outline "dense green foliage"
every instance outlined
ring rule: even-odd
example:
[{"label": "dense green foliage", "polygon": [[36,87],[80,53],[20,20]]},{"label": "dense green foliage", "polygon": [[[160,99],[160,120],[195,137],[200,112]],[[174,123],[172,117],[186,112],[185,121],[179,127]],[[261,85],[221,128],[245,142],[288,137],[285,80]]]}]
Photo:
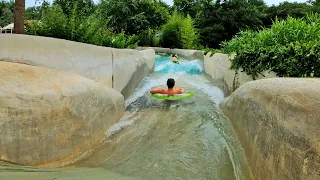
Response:
[{"label": "dense green foliage", "polygon": [[197,15],[197,19],[196,24],[200,34],[200,40],[201,44],[213,48],[219,48],[220,44],[222,41],[231,39],[234,35],[242,29],[248,29],[246,28],[255,29],[260,28],[263,24],[261,19],[262,15],[259,11],[257,7],[249,3],[249,1],[237,0],[232,1],[228,1],[218,2],[214,4],[210,2],[206,3],[202,11]]},{"label": "dense green foliage", "polygon": [[[99,45],[118,48],[133,48],[137,47],[138,43],[138,37],[134,35],[128,35],[123,32],[115,33],[109,28],[105,27],[106,20],[102,19],[100,15],[97,11],[91,12],[89,11],[96,8],[96,7],[92,5],[92,1],[82,1],[88,3],[88,5],[79,3],[73,3],[72,9],[66,5],[61,5],[61,2],[64,4],[70,4],[70,2],[63,1],[55,1],[52,6],[40,7],[36,9],[42,9],[37,11],[36,16],[28,16],[31,17],[38,17],[41,21],[37,23],[31,23],[27,24],[27,34],[30,34],[58,38]],[[82,11],[83,8],[88,10],[86,11]],[[65,9],[61,8],[65,6]]]},{"label": "dense green foliage", "polygon": [[199,40],[200,44],[210,48],[220,48],[221,42],[232,39],[232,37],[242,30],[249,29],[256,30],[262,27],[270,27],[275,18],[282,19],[286,19],[288,15],[295,18],[305,17],[309,12],[319,12],[319,2],[310,0],[309,3],[293,3],[285,2],[281,3],[277,6],[268,7],[263,0],[250,0],[246,1],[242,0],[233,0],[223,1],[219,0],[215,1],[207,0],[174,0],[174,7],[180,12],[186,15],[188,14],[195,19],[195,23],[196,27],[199,31]]},{"label": "dense green foliage", "polygon": [[187,15],[187,17],[183,19],[181,27],[180,26],[181,32],[181,37],[182,47],[185,49],[193,49],[193,48],[196,44],[198,39],[195,28],[194,27],[194,22],[190,15]]},{"label": "dense green foliage", "polygon": [[201,11],[201,5],[202,5],[201,1],[195,0],[174,0],[174,5],[173,7],[180,13],[182,13],[186,15],[190,15],[193,18],[195,18],[197,13]]},{"label": "dense green foliage", "polygon": [[194,27],[192,18],[189,15],[186,17],[181,16],[176,10],[171,17],[165,25],[163,26],[162,31],[163,35],[162,36],[162,45],[163,47],[176,48],[182,48],[191,49],[195,44],[196,46],[197,36],[196,31]]},{"label": "dense green foliage", "polygon": [[145,46],[145,45],[153,47],[157,47],[161,46],[161,39],[163,38],[159,37],[156,37],[156,35],[160,33],[160,31],[151,29],[152,28],[149,28],[138,35],[140,36],[138,37],[139,41],[139,45],[141,46]]},{"label": "dense green foliage", "polygon": [[264,25],[269,28],[272,24],[275,17],[276,17],[280,20],[286,19],[288,16],[296,18],[300,18],[304,17],[309,13],[316,12],[314,8],[310,5],[305,3],[296,3],[282,2],[284,3],[280,3],[279,6],[272,6],[269,8],[265,8],[264,10],[265,14],[265,18],[263,18]]},{"label": "dense green foliage", "polygon": [[3,1],[1,2],[0,3],[0,26],[3,27],[11,23],[13,23],[13,19],[14,5],[14,1],[12,0],[8,2]]},{"label": "dense green foliage", "polygon": [[26,10],[26,19],[39,20],[41,21],[38,23],[29,23],[27,27],[27,33],[32,34],[59,38],[88,43],[121,48],[133,48],[137,46],[139,41],[141,45],[159,45],[160,41],[159,39],[153,39],[153,37],[157,31],[153,29],[160,29],[170,16],[169,11],[169,6],[158,0],[142,0],[138,1],[134,0],[121,0],[117,1],[109,0],[103,0],[98,4],[94,4],[92,0],[79,0],[75,1],[67,0],[55,0],[52,5],[44,4],[40,7],[31,7]]},{"label": "dense green foliage", "polygon": [[140,1],[132,0],[116,0],[118,1],[110,0],[102,0],[98,8],[99,13],[102,18],[107,20],[105,24],[115,32],[119,33],[123,31],[129,34],[137,34],[142,32],[150,28],[154,29],[159,28],[168,20],[169,16],[169,10],[167,5],[161,1],[155,0],[138,0]]},{"label": "dense green foliage", "polygon": [[182,27],[183,18],[181,15],[176,12],[174,12],[173,16],[169,19],[167,23],[163,26],[162,30],[163,36],[162,34],[163,43],[163,47],[174,48],[174,47],[178,48],[182,48],[181,33],[181,25]]},{"label": "dense green foliage", "polygon": [[[197,39],[198,45],[202,45],[208,48],[220,48],[221,42],[232,39],[238,32],[248,29],[257,30],[263,27],[270,27],[275,18],[282,19],[286,19],[288,15],[294,18],[299,18],[304,17],[311,12],[318,12],[320,9],[319,2],[310,0],[308,3],[295,3],[283,2],[276,6],[268,7],[263,0],[233,0],[223,1],[219,0],[215,1],[209,0],[174,0],[174,4],[172,8],[160,0],[103,0],[98,4],[94,4],[92,0],[54,0],[53,5],[59,5],[68,20],[72,14],[82,21],[84,21],[94,14],[100,22],[100,25],[116,34],[123,32],[128,35],[138,35],[140,40],[139,45],[151,46],[156,44],[161,46],[181,48],[185,47],[189,48],[194,46],[182,46],[180,42],[183,39],[175,40],[179,43],[172,44],[170,42],[163,44],[161,38],[150,40],[162,27],[168,21],[175,8],[184,18],[190,15],[193,21],[194,26],[198,29],[197,34]],[[46,8],[40,7],[31,7],[26,10],[26,19],[41,20],[45,14]],[[75,13],[74,10],[75,4],[77,8]],[[152,37],[149,32],[153,31]],[[74,23],[80,25],[82,22]],[[60,38],[66,35],[59,35]],[[55,6],[49,6],[50,9]],[[174,33],[175,29],[170,33]],[[148,36],[148,41],[145,40]]]},{"label": "dense green foliage", "polygon": [[74,8],[75,4],[77,7],[76,12],[81,16],[86,16],[90,15],[95,11],[96,7],[93,1],[94,0],[54,0],[53,5],[59,5],[65,15],[72,15],[74,10],[73,6]]},{"label": "dense green foliage", "polygon": [[224,50],[225,53],[235,52],[236,56],[232,61],[232,68],[237,70],[241,68],[248,74],[253,76],[254,78],[260,73],[264,71],[272,71],[276,72],[278,76],[291,77],[320,77],[320,16],[316,14],[310,14],[312,15],[299,19],[289,18],[285,20],[277,21],[272,25],[270,29],[265,29],[255,32],[250,30],[241,32],[239,36],[223,44]]},{"label": "dense green foliage", "polygon": [[[40,6],[30,7],[26,9],[25,15],[27,20],[43,20],[47,10],[52,18],[52,11],[62,15],[54,6],[59,6],[62,10],[64,17],[60,17],[56,16],[58,21],[66,18],[67,24],[57,25],[61,27],[65,25],[69,29],[74,32],[62,32],[58,35],[51,32],[51,36],[77,40],[76,34],[82,34],[73,30],[82,28],[76,27],[86,23],[93,15],[102,27],[117,34],[122,32],[128,35],[138,35],[140,40],[139,45],[162,45],[163,41],[159,38],[151,40],[151,35],[149,31],[153,31],[153,35],[161,29],[176,9],[184,18],[190,15],[198,33],[197,39],[198,45],[202,45],[208,48],[220,48],[221,42],[229,40],[239,32],[246,29],[257,30],[263,27],[270,27],[274,18],[282,19],[286,19],[288,15],[294,18],[299,18],[304,17],[311,12],[320,12],[320,0],[312,0],[307,3],[295,3],[283,2],[276,6],[268,7],[263,0],[233,0],[223,1],[219,0],[215,1],[209,0],[174,0],[174,5],[171,7],[161,0],[103,0],[98,4],[94,4],[93,0],[54,0],[52,6],[45,0],[39,0],[44,3]],[[13,9],[14,1],[1,1],[0,12],[0,26],[4,26],[12,22],[13,18]],[[180,47],[189,48],[194,46],[182,46],[180,42],[169,46],[179,48]],[[150,40],[145,42],[147,33]],[[53,27],[54,30],[59,27]],[[174,41],[183,41],[181,39]],[[187,41],[193,41],[192,39]]]}]

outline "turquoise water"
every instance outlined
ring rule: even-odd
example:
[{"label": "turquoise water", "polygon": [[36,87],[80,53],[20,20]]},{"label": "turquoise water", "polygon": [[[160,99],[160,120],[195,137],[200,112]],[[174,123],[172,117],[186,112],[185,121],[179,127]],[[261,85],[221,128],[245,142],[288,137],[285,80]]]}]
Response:
[{"label": "turquoise water", "polygon": [[170,57],[165,55],[160,55],[160,57],[156,59],[155,64],[154,74],[182,74],[197,75],[204,74],[204,72],[201,64],[202,64],[200,60],[191,60],[189,61],[182,58],[179,58],[179,59],[184,61],[185,62],[176,63],[172,62]]}]

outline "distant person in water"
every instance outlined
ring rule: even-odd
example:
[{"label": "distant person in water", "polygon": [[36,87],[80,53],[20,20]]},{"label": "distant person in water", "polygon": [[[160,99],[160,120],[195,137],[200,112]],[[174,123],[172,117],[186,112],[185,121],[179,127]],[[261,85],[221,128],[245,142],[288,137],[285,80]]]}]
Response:
[{"label": "distant person in water", "polygon": [[175,55],[171,55],[172,62],[177,63],[179,64],[179,60],[177,56]]},{"label": "distant person in water", "polygon": [[174,61],[178,61],[178,57],[175,55],[171,55],[172,60]]},{"label": "distant person in water", "polygon": [[182,60],[178,60],[180,59],[176,56],[178,55],[173,55],[172,53],[171,58],[174,63],[178,63],[179,65],[179,62],[185,62]]},{"label": "distant person in water", "polygon": [[176,94],[180,94],[184,93],[184,89],[182,89],[174,88],[175,84],[175,80],[171,78],[167,80],[167,85],[168,89],[156,88],[150,91],[151,94],[157,94],[155,93],[166,94],[171,95]]}]

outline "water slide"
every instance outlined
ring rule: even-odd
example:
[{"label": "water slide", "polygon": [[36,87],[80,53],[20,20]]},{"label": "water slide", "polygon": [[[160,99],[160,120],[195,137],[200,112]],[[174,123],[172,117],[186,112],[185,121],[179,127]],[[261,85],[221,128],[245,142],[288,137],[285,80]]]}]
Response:
[{"label": "water slide", "polygon": [[[105,142],[97,148],[92,151],[90,156],[68,167],[53,169],[23,167],[0,161],[0,179],[51,179],[160,179],[187,179],[194,180],[198,179],[229,180],[253,179],[242,148],[236,137],[232,126],[219,109],[219,103],[224,99],[224,94],[220,89],[213,85],[203,72],[202,64],[200,60],[185,61],[178,64],[171,62],[169,56],[157,55],[154,73],[144,78],[133,94],[126,101],[126,111],[121,121],[110,128]],[[185,100],[168,102],[156,99],[149,94],[149,90],[156,87],[166,87],[167,78],[174,78],[178,87],[195,93],[195,97]]]}]

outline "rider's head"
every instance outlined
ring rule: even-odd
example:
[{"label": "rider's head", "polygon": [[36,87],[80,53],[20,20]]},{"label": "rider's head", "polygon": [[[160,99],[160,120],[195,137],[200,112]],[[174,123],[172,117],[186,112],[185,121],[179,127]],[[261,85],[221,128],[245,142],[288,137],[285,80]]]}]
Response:
[{"label": "rider's head", "polygon": [[167,80],[167,85],[169,89],[173,88],[175,84],[175,83],[174,79],[170,78]]}]

